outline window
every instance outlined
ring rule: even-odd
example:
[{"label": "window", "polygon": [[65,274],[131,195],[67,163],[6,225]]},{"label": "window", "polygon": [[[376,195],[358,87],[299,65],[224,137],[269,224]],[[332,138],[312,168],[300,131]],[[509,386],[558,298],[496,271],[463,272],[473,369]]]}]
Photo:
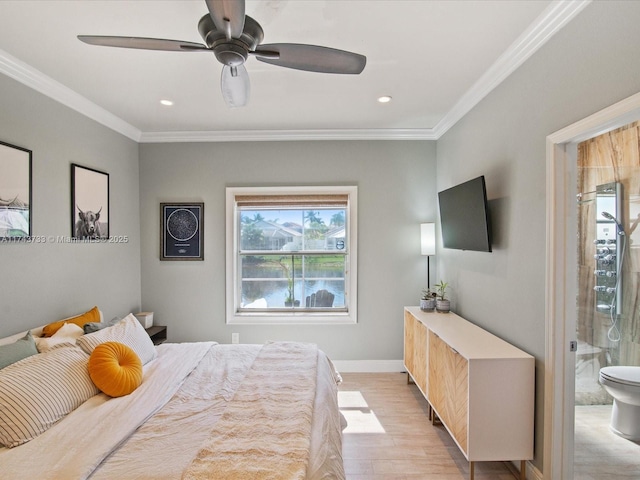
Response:
[{"label": "window", "polygon": [[228,187],[227,195],[227,323],[356,323],[356,223],[357,187]]}]

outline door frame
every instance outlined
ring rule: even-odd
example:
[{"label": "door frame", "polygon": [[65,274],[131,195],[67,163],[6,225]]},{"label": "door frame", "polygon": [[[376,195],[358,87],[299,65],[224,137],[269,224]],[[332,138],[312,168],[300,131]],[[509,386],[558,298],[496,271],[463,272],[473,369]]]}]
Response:
[{"label": "door frame", "polygon": [[640,119],[640,92],[549,135],[546,140],[546,220],[545,329],[544,432],[543,479],[573,479],[575,387],[575,352],[570,351],[569,342],[575,339],[577,313],[575,303],[577,288],[577,207],[576,198],[577,172],[577,144]]}]

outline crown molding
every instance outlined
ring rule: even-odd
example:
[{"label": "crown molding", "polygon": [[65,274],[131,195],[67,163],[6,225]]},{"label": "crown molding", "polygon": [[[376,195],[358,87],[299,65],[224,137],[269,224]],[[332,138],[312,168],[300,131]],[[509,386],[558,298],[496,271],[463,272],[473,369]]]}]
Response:
[{"label": "crown molding", "polygon": [[264,130],[242,131],[193,131],[171,132],[142,132],[139,143],[169,143],[192,142],[230,142],[253,141],[292,141],[337,140],[437,140],[432,129],[326,129],[322,130]]},{"label": "crown molding", "polygon": [[331,129],[309,130],[221,131],[143,132],[72,90],[0,49],[0,72],[127,137],[139,143],[268,141],[339,140],[437,140],[459,121],[487,95],[589,4],[593,0],[562,0],[553,2],[518,38],[474,84],[445,115],[434,128],[418,129]]},{"label": "crown molding", "polygon": [[562,0],[553,2],[537,18],[472,86],[437,124],[433,129],[435,137],[439,138],[459,121],[487,95],[529,58],[551,38],[586,7],[593,0]]},{"label": "crown molding", "polygon": [[118,117],[79,94],[36,69],[16,58],[0,48],[0,72],[78,112],[135,141],[139,141],[141,131]]},{"label": "crown molding", "polygon": [[15,57],[0,48],[0,72],[78,112],[139,143],[217,142],[260,141],[346,140],[436,140],[432,129],[330,129],[308,130],[268,130],[246,131],[191,131],[169,132],[143,132],[67,87]]}]

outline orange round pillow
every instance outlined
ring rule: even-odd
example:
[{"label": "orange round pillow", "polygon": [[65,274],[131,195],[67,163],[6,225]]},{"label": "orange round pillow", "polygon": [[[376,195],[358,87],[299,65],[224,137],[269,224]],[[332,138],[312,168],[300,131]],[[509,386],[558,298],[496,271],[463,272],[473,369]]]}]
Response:
[{"label": "orange round pillow", "polygon": [[96,387],[106,394],[112,397],[118,397],[130,394],[142,383],[143,370],[141,361],[137,354],[128,346],[117,342],[105,342],[97,346],[90,356],[88,364],[89,375]]}]

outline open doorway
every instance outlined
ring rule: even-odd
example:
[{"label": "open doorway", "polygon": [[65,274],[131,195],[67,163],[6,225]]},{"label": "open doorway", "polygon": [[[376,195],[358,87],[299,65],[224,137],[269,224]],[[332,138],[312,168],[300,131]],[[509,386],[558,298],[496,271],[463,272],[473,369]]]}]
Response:
[{"label": "open doorway", "polygon": [[[640,380],[640,316],[636,310],[639,300],[640,233],[637,229],[640,217],[640,122],[634,122],[579,143],[577,154],[577,273],[578,277],[576,331],[577,342],[575,380],[574,478],[608,480],[628,474],[640,479],[640,436],[638,426],[640,418],[632,421],[620,417],[617,411],[612,423],[613,403],[612,392],[620,398],[615,388],[618,383],[614,377],[613,390],[603,387],[600,381],[601,367],[606,374],[634,371]],[[640,384],[636,403],[640,401]]]},{"label": "open doorway", "polygon": [[578,248],[578,209],[576,200],[578,171],[577,166],[579,143],[623,126],[640,119],[640,93],[629,98],[547,137],[547,262],[546,285],[546,330],[547,336],[545,362],[545,426],[544,477],[550,479],[560,478],[568,480],[574,478],[575,436],[576,350],[578,338],[576,334],[578,311],[576,307],[577,292],[584,287],[579,284],[579,270],[576,255]]}]

